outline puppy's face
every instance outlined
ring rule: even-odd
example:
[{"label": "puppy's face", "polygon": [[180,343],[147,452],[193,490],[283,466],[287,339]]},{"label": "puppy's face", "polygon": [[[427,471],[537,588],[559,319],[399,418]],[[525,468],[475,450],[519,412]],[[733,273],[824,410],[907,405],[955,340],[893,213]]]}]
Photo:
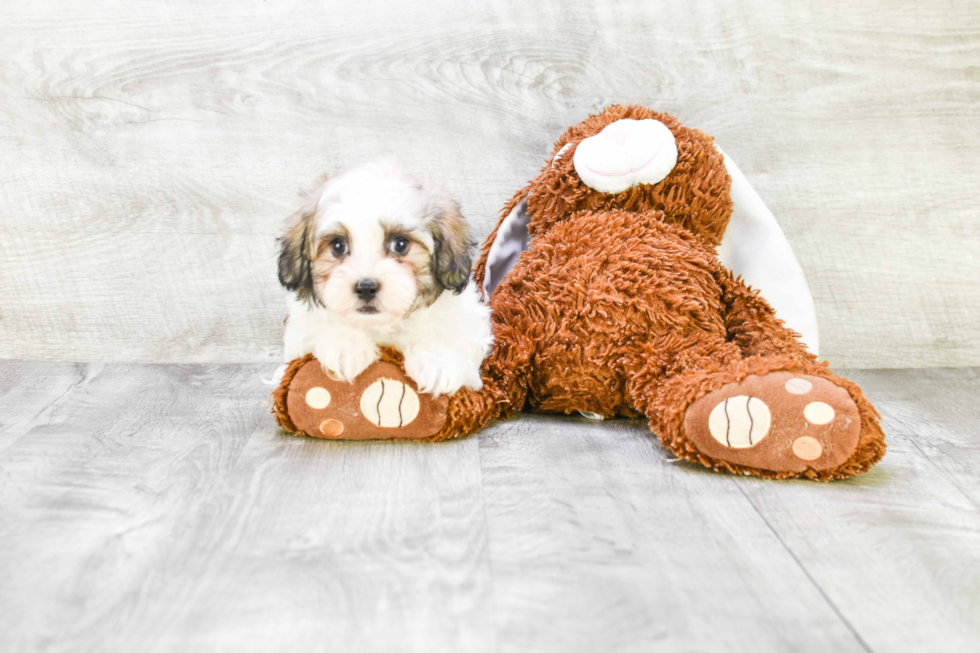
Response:
[{"label": "puppy's face", "polygon": [[433,303],[446,288],[459,294],[468,282],[472,258],[465,222],[455,202],[439,190],[424,187],[403,173],[394,159],[382,159],[349,170],[323,183],[293,217],[286,235],[280,240],[279,281],[301,299],[332,311],[354,326],[371,328],[391,325],[417,309]]}]

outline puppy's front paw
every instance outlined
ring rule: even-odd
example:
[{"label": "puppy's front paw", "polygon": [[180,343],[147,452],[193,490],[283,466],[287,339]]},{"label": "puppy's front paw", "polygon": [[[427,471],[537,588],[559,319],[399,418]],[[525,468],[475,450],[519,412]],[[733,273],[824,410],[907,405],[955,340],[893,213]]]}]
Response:
[{"label": "puppy's front paw", "polygon": [[313,353],[327,374],[344,381],[351,382],[370,365],[379,358],[379,352],[376,345],[366,338],[353,338],[341,342],[337,340],[321,341],[316,344]]},{"label": "puppy's front paw", "polygon": [[453,394],[465,385],[474,389],[478,389],[483,386],[477,370],[469,371],[453,350],[446,349],[442,350],[414,350],[406,353],[404,365],[407,375],[415,381],[421,392],[436,396]]}]

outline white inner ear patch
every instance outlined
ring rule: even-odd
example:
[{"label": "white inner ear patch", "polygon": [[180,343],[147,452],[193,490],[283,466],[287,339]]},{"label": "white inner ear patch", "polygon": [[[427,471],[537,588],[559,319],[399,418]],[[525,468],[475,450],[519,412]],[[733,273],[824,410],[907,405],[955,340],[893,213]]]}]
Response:
[{"label": "white inner ear patch", "polygon": [[552,160],[551,167],[554,168],[565,153],[572,147],[572,143],[566,143],[557,153]]},{"label": "white inner ear patch", "polygon": [[329,391],[322,387],[317,386],[312,388],[306,393],[305,398],[307,405],[314,409],[319,410],[325,408],[330,404],[331,398]]},{"label": "white inner ear patch", "polygon": [[771,414],[767,405],[758,398],[741,395],[726,399],[717,405],[710,414],[708,425],[710,434],[722,445],[734,448],[747,448],[756,445],[768,434],[771,424]]},{"label": "white inner ear patch", "polygon": [[610,123],[599,133],[580,142],[573,157],[575,170],[585,185],[601,193],[619,193],[639,184],[655,184],[663,180],[676,165],[678,153],[675,138],[669,129],[662,122],[651,119],[638,120],[622,119]]}]

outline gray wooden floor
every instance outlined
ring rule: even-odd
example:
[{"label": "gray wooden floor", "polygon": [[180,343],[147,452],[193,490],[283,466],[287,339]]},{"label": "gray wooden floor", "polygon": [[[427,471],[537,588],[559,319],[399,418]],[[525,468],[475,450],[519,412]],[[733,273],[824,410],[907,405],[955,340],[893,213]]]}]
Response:
[{"label": "gray wooden floor", "polygon": [[0,650],[7,651],[674,651],[977,651],[980,647],[980,378],[977,369],[853,372],[882,410],[891,447],[882,465],[867,475],[831,485],[766,481],[715,474],[672,460],[649,435],[642,421],[594,422],[529,415],[496,426],[471,439],[444,444],[323,442],[279,433],[264,403],[271,365],[145,365],[0,362]]}]

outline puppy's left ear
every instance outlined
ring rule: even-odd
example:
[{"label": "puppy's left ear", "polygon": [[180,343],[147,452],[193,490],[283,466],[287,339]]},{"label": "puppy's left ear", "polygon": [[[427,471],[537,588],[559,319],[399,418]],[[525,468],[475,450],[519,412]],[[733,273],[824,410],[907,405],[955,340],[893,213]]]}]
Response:
[{"label": "puppy's left ear", "polygon": [[315,220],[315,208],[305,207],[290,218],[286,233],[279,239],[280,251],[278,262],[278,274],[280,283],[288,290],[295,292],[300,300],[320,304],[315,292],[312,265],[312,239]]},{"label": "puppy's left ear", "polygon": [[452,290],[455,295],[461,293],[468,284],[473,260],[473,244],[468,235],[465,220],[461,214],[457,203],[453,199],[445,198],[429,222],[429,229],[434,239],[434,249],[432,257],[432,268],[435,278],[442,287]]}]

